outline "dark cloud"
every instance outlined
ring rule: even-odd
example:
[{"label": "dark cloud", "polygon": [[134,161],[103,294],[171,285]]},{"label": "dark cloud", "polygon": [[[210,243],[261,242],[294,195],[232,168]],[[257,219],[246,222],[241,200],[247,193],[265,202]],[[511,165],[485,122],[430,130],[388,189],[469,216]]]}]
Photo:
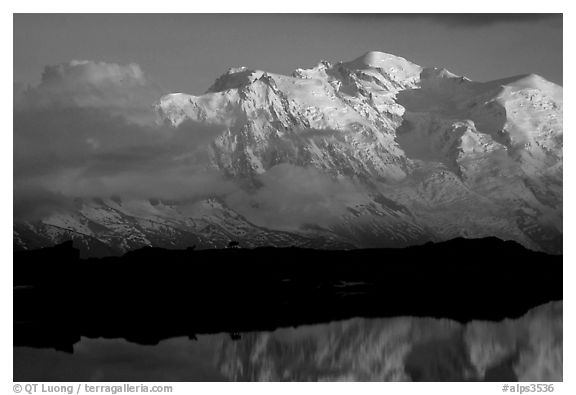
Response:
[{"label": "dark cloud", "polygon": [[530,23],[544,21],[554,21],[562,23],[562,14],[479,14],[439,14],[432,17],[434,19],[449,26],[466,27],[483,26],[487,26],[502,23]]},{"label": "dark cloud", "polygon": [[[214,139],[227,130],[225,125],[209,125],[187,120],[175,127],[144,116],[133,118],[133,112],[153,115],[148,83],[138,65],[121,66],[92,62],[81,62],[48,67],[37,87],[14,87],[18,102],[14,112],[14,214],[19,219],[40,219],[52,213],[73,209],[75,198],[104,198],[115,196],[129,200],[163,199],[185,203],[206,197],[219,197],[254,223],[278,229],[296,229],[311,223],[328,226],[346,210],[347,205],[364,197],[359,186],[347,179],[334,178],[316,169],[285,164],[277,165],[254,177],[259,189],[245,191],[233,180],[227,178],[212,165],[210,155]],[[301,131],[302,139],[341,138],[341,131],[307,129]]]},{"label": "dark cloud", "polygon": [[[347,18],[360,19],[380,19],[384,20],[389,19],[424,19],[436,22],[446,26],[463,28],[468,27],[477,27],[488,26],[503,23],[531,23],[545,21],[549,21],[560,27],[562,26],[563,14],[559,14],[515,13],[507,13],[503,14],[497,13],[469,13],[459,14],[455,13],[447,14],[395,14],[373,13],[369,14],[355,13],[353,14],[337,14],[339,16]],[[326,14],[331,16],[335,14]]]},{"label": "dark cloud", "polygon": [[148,80],[138,64],[119,65],[112,63],[73,60],[68,62],[50,66],[46,66],[42,74],[41,82],[37,86],[24,88],[20,85],[14,85],[14,109],[28,109],[79,108],[101,109],[113,114],[121,115],[134,122],[150,122],[151,106],[165,92],[156,84]]},{"label": "dark cloud", "polygon": [[70,207],[70,201],[77,197],[107,197],[115,195],[139,199],[157,198],[172,199],[184,199],[207,193],[221,194],[231,190],[234,186],[208,166],[210,142],[226,129],[218,125],[206,125],[188,121],[175,128],[156,122],[152,106],[151,92],[155,92],[137,65],[124,66],[97,62],[71,62],[62,65],[47,67],[38,86],[26,88],[14,85],[15,106],[14,113],[14,211],[17,218],[36,218]]},{"label": "dark cloud", "polygon": [[261,186],[258,190],[250,194],[243,191],[237,191],[228,195],[226,199],[227,204],[258,225],[285,230],[294,230],[310,224],[329,226],[334,224],[335,219],[346,213],[347,206],[353,203],[359,203],[366,198],[363,187],[346,178],[334,178],[313,167],[302,167],[286,163],[277,165],[257,177],[257,181]]},{"label": "dark cloud", "polygon": [[66,212],[74,208],[73,200],[59,193],[53,192],[33,184],[22,183],[14,185],[14,196],[13,215],[15,219],[24,220],[35,220],[49,215],[55,213],[62,212]]},{"label": "dark cloud", "polygon": [[208,167],[209,142],[225,129],[220,127],[186,122],[175,129],[164,125],[146,126],[132,123],[119,116],[110,114],[100,109],[72,108],[18,110],[14,115],[14,171],[15,185],[25,181],[62,194],[75,197],[120,195],[141,198],[155,197],[159,198],[178,199],[205,192],[207,188],[219,193],[231,188],[230,184]]}]

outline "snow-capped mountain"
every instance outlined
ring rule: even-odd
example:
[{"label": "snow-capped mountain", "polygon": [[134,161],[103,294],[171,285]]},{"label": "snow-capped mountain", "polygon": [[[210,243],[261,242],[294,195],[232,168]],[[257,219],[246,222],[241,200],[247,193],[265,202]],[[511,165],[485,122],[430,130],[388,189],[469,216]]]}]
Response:
[{"label": "snow-capped mountain", "polygon": [[186,207],[155,201],[124,201],[117,198],[111,199],[77,200],[77,211],[52,215],[39,222],[17,222],[14,227],[14,242],[17,249],[33,249],[54,245],[72,239],[83,256],[96,256],[119,255],[127,251],[145,246],[184,249],[190,247],[203,248],[225,248],[231,240],[238,241],[242,247],[273,246],[283,247],[296,246],[311,248],[350,248],[354,247],[329,233],[324,234],[316,232],[311,238],[306,232],[288,232],[266,229],[253,224],[237,213],[227,208],[215,199],[202,200]]},{"label": "snow-capped mountain", "polygon": [[[50,216],[38,222],[15,223],[14,240],[17,247],[30,248],[54,243],[72,237],[92,249],[119,252],[145,245],[206,248],[226,245],[231,238],[245,245],[296,245],[322,248],[399,247],[460,237],[496,237],[515,240],[531,249],[562,253],[562,88],[534,74],[478,83],[439,68],[423,68],[403,58],[379,52],[370,52],[352,61],[333,64],[323,61],[311,69],[298,69],[290,76],[234,67],[217,79],[205,94],[196,96],[176,92],[160,98],[154,107],[160,122],[176,128],[189,122],[221,128],[208,147],[209,166],[240,187],[248,197],[243,199],[215,196],[190,203],[112,199],[78,200],[75,210]],[[311,172],[327,183],[327,204],[305,204],[282,211],[272,203],[268,209],[286,217],[301,213],[310,220],[278,224],[259,215],[274,198],[261,192],[279,171],[298,171],[305,168],[304,177]]]}]

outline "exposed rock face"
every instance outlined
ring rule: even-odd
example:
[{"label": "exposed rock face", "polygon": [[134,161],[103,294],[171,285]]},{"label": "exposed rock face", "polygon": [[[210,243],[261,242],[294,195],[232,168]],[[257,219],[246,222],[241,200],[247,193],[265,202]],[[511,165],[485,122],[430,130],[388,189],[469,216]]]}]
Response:
[{"label": "exposed rock face", "polygon": [[[438,68],[423,68],[397,56],[372,51],[352,61],[333,64],[324,61],[310,69],[297,69],[290,77],[242,67],[228,70],[201,97],[178,93],[163,96],[155,106],[159,119],[176,127],[191,122],[221,127],[222,132],[213,139],[208,152],[210,166],[251,194],[262,188],[263,178],[279,169],[295,168],[312,169],[341,186],[328,203],[330,215],[322,214],[320,221],[312,211],[309,222],[287,226],[261,220],[254,209],[227,198],[197,203],[192,210],[183,210],[177,202],[152,205],[140,202],[136,211],[110,201],[80,203],[79,210],[62,218],[46,218],[42,224],[16,224],[15,244],[28,248],[41,238],[47,244],[63,239],[62,232],[74,232],[80,238],[90,237],[121,251],[143,245],[197,244],[208,246],[241,238],[252,245],[313,245],[322,248],[407,246],[430,240],[445,240],[461,236],[472,238],[490,236],[515,240],[529,248],[560,254],[562,247],[562,121],[563,111],[562,88],[534,74],[480,83]],[[126,237],[120,246],[111,242],[112,237]],[[168,242],[159,241],[169,233]]]}]

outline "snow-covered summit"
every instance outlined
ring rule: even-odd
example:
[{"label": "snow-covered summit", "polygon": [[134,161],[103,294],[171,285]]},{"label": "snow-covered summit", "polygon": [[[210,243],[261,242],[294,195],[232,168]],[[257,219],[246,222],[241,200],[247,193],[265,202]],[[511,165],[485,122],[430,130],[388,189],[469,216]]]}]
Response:
[{"label": "snow-covered summit", "polygon": [[[306,222],[291,230],[299,241],[304,228],[308,237],[316,237],[322,229],[322,237],[357,246],[405,246],[430,240],[491,236],[515,240],[530,248],[560,253],[562,242],[562,87],[533,74],[486,82],[473,81],[440,67],[422,67],[400,57],[380,52],[369,52],[349,62],[321,62],[311,68],[297,70],[289,76],[241,67],[229,69],[202,95],[175,93],[161,97],[155,106],[160,121],[178,127],[187,120],[219,130],[207,148],[210,166],[228,180],[248,189],[246,193],[277,199],[279,195],[266,190],[259,195],[259,187],[280,175],[289,176],[288,187],[298,191],[308,185],[295,176],[302,172],[319,177],[331,196],[315,195],[314,203],[291,200],[295,213],[306,212]],[[231,206],[213,211],[212,219],[223,228],[261,229],[267,227],[277,233],[274,222],[262,222],[258,211],[270,207],[278,209],[271,201],[259,202],[248,209],[234,206],[234,201],[223,201]],[[179,228],[195,233],[188,221],[178,221]],[[180,216],[195,218],[202,210],[183,213],[175,207]],[[277,240],[276,233],[270,233],[261,240]],[[159,215],[158,222],[175,221]],[[194,127],[183,129],[183,133],[195,133]],[[225,212],[226,222],[220,220]]]},{"label": "snow-covered summit", "polygon": [[371,51],[351,61],[341,63],[346,67],[350,69],[356,69],[360,70],[372,68],[373,69],[380,69],[389,74],[393,74],[399,77],[407,78],[415,76],[420,73],[422,67],[411,62],[401,57],[382,52],[375,51]]},{"label": "snow-covered summit", "polygon": [[[535,75],[485,82],[476,82],[439,67],[422,67],[400,57],[382,52],[369,52],[351,61],[331,63],[324,61],[309,69],[297,69],[290,77],[243,68],[233,69],[218,79],[205,96],[164,97],[158,106],[160,115],[176,125],[184,119],[220,124],[224,133],[215,139],[211,149],[215,167],[236,178],[255,178],[282,163],[319,169],[334,177],[351,177],[373,185],[376,180],[396,183],[396,189],[385,188],[388,197],[404,206],[418,225],[414,235],[442,230],[443,238],[459,235],[495,235],[515,239],[529,246],[555,243],[561,233],[562,125],[562,88]],[[423,222],[417,205],[436,207],[440,202],[449,214],[467,208],[460,224],[438,221],[443,214],[438,213]],[[385,222],[374,225],[384,237],[392,237],[384,229],[394,223],[385,211],[372,217]],[[420,181],[434,186],[435,192],[427,198],[417,192]],[[437,163],[455,176],[437,177]],[[514,207],[513,213],[499,210],[509,204]],[[472,215],[480,207],[484,214]]]},{"label": "snow-covered summit", "polygon": [[249,69],[243,66],[236,68],[231,68],[224,74],[218,78],[212,86],[208,89],[207,93],[212,92],[218,92],[232,89],[236,89],[251,83],[260,78],[265,73],[262,71]]}]

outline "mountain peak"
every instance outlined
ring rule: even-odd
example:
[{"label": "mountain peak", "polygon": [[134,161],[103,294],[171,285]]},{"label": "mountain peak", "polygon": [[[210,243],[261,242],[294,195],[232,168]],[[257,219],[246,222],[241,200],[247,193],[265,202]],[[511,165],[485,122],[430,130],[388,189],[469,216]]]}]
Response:
[{"label": "mountain peak", "polygon": [[207,93],[219,92],[231,89],[235,89],[250,84],[261,77],[265,72],[258,70],[250,69],[241,65],[241,67],[231,68],[225,73],[219,77],[217,79],[212,86],[208,89]]},{"label": "mountain peak", "polygon": [[404,59],[392,54],[376,51],[369,51],[354,60],[356,62],[372,67],[378,67],[381,63],[390,61],[390,59],[395,60],[399,59],[406,60]]},{"label": "mountain peak", "polygon": [[371,51],[349,62],[342,62],[341,64],[345,67],[352,70],[378,70],[392,77],[396,80],[408,80],[414,78],[418,78],[421,71],[422,67],[409,61],[404,58],[394,55],[382,52],[375,51]]},{"label": "mountain peak", "polygon": [[368,68],[381,68],[386,69],[392,67],[396,67],[400,66],[407,67],[419,67],[406,59],[392,54],[376,51],[370,51],[357,58],[349,62],[345,62],[346,65],[359,69]]},{"label": "mountain peak", "polygon": [[537,74],[526,74],[510,78],[507,82],[503,84],[512,88],[515,90],[526,89],[534,89],[542,91],[547,93],[555,97],[560,100],[562,99],[562,87],[554,83],[549,81],[543,77]]},{"label": "mountain peak", "polygon": [[563,87],[552,82],[537,74],[526,74],[518,75],[502,79],[491,81],[486,84],[491,86],[501,88],[502,92],[505,96],[520,91],[537,91],[545,95],[553,100],[558,104],[563,103]]},{"label": "mountain peak", "polygon": [[243,245],[302,245],[303,241],[325,246],[335,243],[362,247],[405,246],[428,241],[491,236],[518,241],[527,247],[558,253],[562,247],[562,88],[533,74],[486,82],[474,82],[441,68],[423,68],[403,58],[382,52],[369,52],[354,60],[332,64],[322,61],[310,69],[297,69],[291,77],[244,67],[231,68],[215,81],[207,94],[196,96],[177,92],[162,97],[155,105],[159,123],[176,127],[189,120],[190,126],[181,129],[183,142],[202,142],[201,146],[181,147],[187,158],[198,154],[198,161],[178,161],[178,165],[191,165],[191,174],[206,166],[215,172],[202,196],[221,198],[204,203],[136,204],[107,200],[82,203],[69,212],[45,218],[44,222],[19,224],[15,229],[15,239],[23,248],[73,238],[124,251],[135,246],[163,243],[170,246],[189,245],[192,234],[199,246],[225,245],[232,239],[242,241]]},{"label": "mountain peak", "polygon": [[421,79],[444,78],[463,78],[455,74],[444,68],[432,67],[427,67],[422,70],[421,75],[420,74]]}]

